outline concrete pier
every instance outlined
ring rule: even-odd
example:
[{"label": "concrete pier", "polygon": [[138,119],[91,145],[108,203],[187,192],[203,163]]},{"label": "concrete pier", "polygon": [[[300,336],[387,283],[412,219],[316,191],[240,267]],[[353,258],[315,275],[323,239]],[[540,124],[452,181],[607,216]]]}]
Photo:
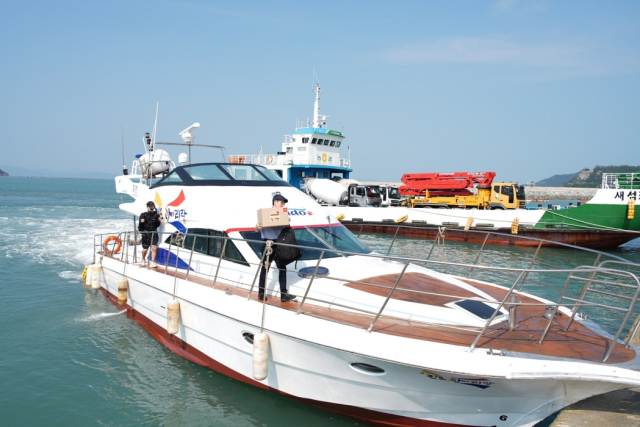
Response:
[{"label": "concrete pier", "polygon": [[528,200],[536,199],[555,200],[572,200],[587,201],[594,197],[597,189],[585,188],[563,187],[525,187],[525,193]]},{"label": "concrete pier", "polygon": [[[621,390],[590,398],[565,408],[550,425],[550,427],[607,427],[611,426],[622,427],[636,427],[640,426],[640,388],[632,388],[634,389]],[[547,425],[544,420],[538,425]]]}]

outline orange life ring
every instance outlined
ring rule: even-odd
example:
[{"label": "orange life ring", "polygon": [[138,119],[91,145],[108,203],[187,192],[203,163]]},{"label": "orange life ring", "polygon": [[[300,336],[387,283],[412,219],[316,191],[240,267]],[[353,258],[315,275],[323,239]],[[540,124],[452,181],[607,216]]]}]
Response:
[{"label": "orange life ring", "polygon": [[273,155],[272,157],[271,155],[267,157],[267,162],[270,164],[272,164],[274,159],[273,160]]},{"label": "orange life ring", "polygon": [[243,164],[245,162],[245,158],[244,156],[240,156],[238,159],[238,163]]},{"label": "orange life ring", "polygon": [[322,161],[325,162],[327,161],[327,155],[328,154],[324,153],[322,155]]},{"label": "orange life ring", "polygon": [[116,236],[112,235],[113,236],[108,236],[104,241],[103,243],[105,247],[106,250],[108,251],[107,247],[108,243],[109,243],[114,240],[116,241],[116,245],[115,250],[111,252],[115,254],[116,254],[120,252],[122,245],[122,243],[120,239]]}]

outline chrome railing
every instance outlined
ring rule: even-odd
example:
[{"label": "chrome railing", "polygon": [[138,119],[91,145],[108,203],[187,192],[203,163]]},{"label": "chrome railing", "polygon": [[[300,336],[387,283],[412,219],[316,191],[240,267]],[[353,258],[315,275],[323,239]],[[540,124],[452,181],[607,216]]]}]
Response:
[{"label": "chrome railing", "polygon": [[[506,277],[509,273],[518,278],[503,289],[508,290],[501,301],[473,297],[474,300],[497,305],[491,317],[481,327],[410,320],[413,324],[440,327],[477,332],[478,334],[469,348],[472,352],[504,307],[530,306],[551,307],[546,327],[537,341],[543,343],[561,306],[571,310],[571,314],[564,331],[568,330],[580,309],[597,309],[623,313],[619,326],[611,336],[613,344],[609,347],[602,361],[606,362],[628,324],[640,294],[640,282],[637,275],[640,271],[640,264],[632,263],[620,257],[591,249],[571,247],[597,256],[593,265],[569,267],[555,266],[540,260],[541,240],[532,259],[521,258],[526,267],[487,266],[479,263],[485,249],[484,242],[473,263],[463,263],[395,255],[390,254],[395,240],[395,236],[386,255],[375,253],[365,254],[348,252],[329,247],[325,248],[298,246],[302,249],[318,253],[314,271],[310,277],[303,296],[297,308],[297,314],[304,314],[303,307],[311,301],[321,306],[341,308],[372,316],[372,321],[365,330],[370,333],[380,318],[407,321],[402,317],[384,310],[396,291],[410,292],[419,295],[445,297],[458,301],[470,298],[433,292],[402,288],[401,282],[410,264],[421,265],[434,269],[468,270],[467,279],[475,272],[492,273]],[[211,284],[235,282],[236,286],[248,290],[247,300],[251,298],[265,255],[258,263],[246,261],[240,264],[225,254],[229,241],[262,244],[262,241],[222,236],[208,236],[193,234],[179,234],[160,233],[158,248],[167,251],[163,270],[157,269],[158,274],[174,275],[174,291],[178,280],[211,280]],[[402,266],[394,285],[387,286],[332,276],[318,277],[318,270],[327,253],[333,253],[343,256],[357,256],[382,259]],[[316,278],[344,283],[360,284],[389,290],[378,310],[374,311],[353,304],[347,304],[310,295],[312,286],[316,283]],[[105,256],[129,264],[139,264],[144,262],[139,255],[139,232],[126,232],[94,235],[94,262],[102,262]],[[209,247],[210,239],[222,240],[222,248],[218,257],[206,255],[206,260],[216,260],[214,276],[201,270],[193,262],[197,239],[207,239],[205,247]],[[523,291],[525,284],[532,287],[543,286],[561,291],[556,302],[522,303],[511,299]],[[253,276],[251,284],[221,276],[221,270],[240,270]],[[115,253],[115,247],[104,243],[107,236],[115,236],[122,244],[119,252]],[[563,287],[559,288],[552,286],[550,277],[555,275],[566,276]],[[624,345],[628,346],[638,330],[638,325],[628,334]],[[189,261],[185,266],[180,266],[180,253],[188,253]],[[185,240],[189,237],[194,238],[191,247],[185,248]],[[176,236],[163,245],[161,237]],[[541,279],[527,281],[527,276],[534,274]],[[178,270],[186,270],[184,278],[179,278]],[[173,247],[175,251],[174,263],[170,262]],[[604,301],[593,300],[593,296],[604,297]],[[223,261],[235,262],[222,267]],[[570,292],[571,287],[578,291],[577,295]],[[615,305],[612,299],[624,301]],[[465,276],[458,274],[453,276],[459,279]],[[558,254],[565,253],[551,248]],[[602,256],[609,257],[602,262]]]}]

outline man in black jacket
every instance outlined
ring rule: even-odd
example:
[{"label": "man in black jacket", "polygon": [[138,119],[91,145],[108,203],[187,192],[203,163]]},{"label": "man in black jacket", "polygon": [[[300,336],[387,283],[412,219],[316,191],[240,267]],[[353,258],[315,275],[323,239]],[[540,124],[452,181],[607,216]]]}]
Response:
[{"label": "man in black jacket", "polygon": [[152,250],[151,261],[151,266],[155,268],[156,251],[157,253],[158,235],[157,230],[161,223],[155,204],[151,200],[147,204],[147,211],[140,214],[138,229],[141,233],[142,237],[142,245],[143,249],[142,254],[143,261],[146,257],[150,245]]}]

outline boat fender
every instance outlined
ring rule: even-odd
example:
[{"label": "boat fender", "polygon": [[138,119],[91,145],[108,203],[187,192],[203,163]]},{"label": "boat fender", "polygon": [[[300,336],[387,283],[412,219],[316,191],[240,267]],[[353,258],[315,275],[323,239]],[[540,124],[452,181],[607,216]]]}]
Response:
[{"label": "boat fender", "polygon": [[118,304],[120,305],[124,305],[127,303],[128,291],[128,279],[124,277],[123,277],[118,280]]},{"label": "boat fender", "polygon": [[336,220],[340,221],[345,218],[345,215],[342,213],[340,214],[337,216],[336,215]]},{"label": "boat fender", "polygon": [[87,265],[85,268],[85,273],[82,274],[85,275],[85,285],[89,287],[92,285],[92,265]]},{"label": "boat fender", "polygon": [[91,282],[92,289],[100,289],[100,274],[102,270],[102,266],[100,265],[94,265],[92,269],[92,277]]},{"label": "boat fender", "polygon": [[514,234],[518,234],[519,220],[519,218],[515,218],[512,223],[511,228],[511,233]]},{"label": "boat fender", "polygon": [[408,215],[404,215],[406,216],[403,216],[399,218],[394,222],[398,223],[402,223],[408,220]]},{"label": "boat fender", "polygon": [[262,333],[255,334],[253,342],[253,376],[256,381],[261,381],[267,378],[268,371],[269,351],[269,341],[267,333],[262,332]]},{"label": "boat fender", "polygon": [[628,212],[627,219],[631,220],[634,219],[635,209],[635,200],[629,200],[628,203]]},{"label": "boat fender", "polygon": [[473,218],[471,217],[470,216],[467,220],[464,230],[469,230],[473,222]]},{"label": "boat fender", "polygon": [[179,325],[180,309],[178,300],[169,300],[167,304],[167,332],[171,335],[178,333],[179,329]]},{"label": "boat fender", "polygon": [[87,274],[89,266],[87,264],[87,267],[86,265],[82,274],[82,283],[85,288],[91,287],[89,286],[91,285],[87,283],[88,279],[88,274]]}]

